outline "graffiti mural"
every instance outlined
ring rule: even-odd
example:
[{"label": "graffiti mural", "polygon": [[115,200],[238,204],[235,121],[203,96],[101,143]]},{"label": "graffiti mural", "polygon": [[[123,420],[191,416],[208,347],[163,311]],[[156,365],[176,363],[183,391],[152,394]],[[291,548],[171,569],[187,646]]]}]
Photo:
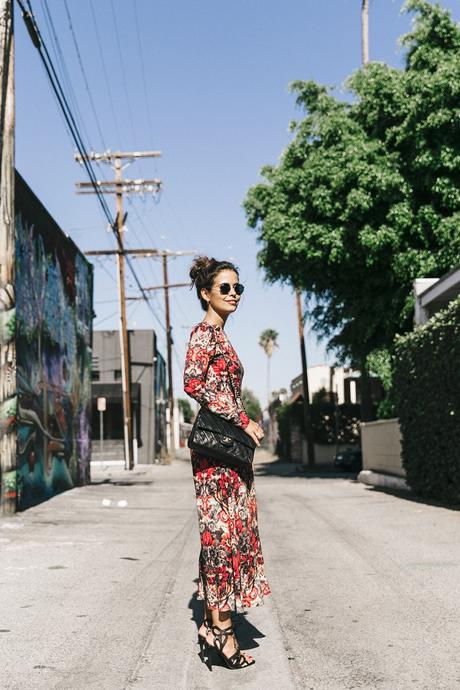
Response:
[{"label": "graffiti mural", "polygon": [[17,369],[17,475],[18,509],[25,509],[71,487],[89,482],[90,458],[92,297],[93,277],[92,267],[75,245],[61,230],[18,174],[16,180],[16,347]]}]

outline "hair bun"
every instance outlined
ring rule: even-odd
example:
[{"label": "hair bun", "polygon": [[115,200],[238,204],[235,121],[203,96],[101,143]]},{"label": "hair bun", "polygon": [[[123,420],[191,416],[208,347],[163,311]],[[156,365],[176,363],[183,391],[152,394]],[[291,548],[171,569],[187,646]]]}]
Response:
[{"label": "hair bun", "polygon": [[196,287],[197,296],[200,301],[202,308],[206,311],[208,307],[208,302],[201,293],[202,289],[210,290],[216,277],[221,270],[229,270],[234,271],[238,276],[238,268],[232,263],[228,261],[219,261],[214,258],[210,258],[204,255],[195,256],[189,272],[191,280],[191,288]]},{"label": "hair bun", "polygon": [[204,255],[199,255],[194,258],[189,274],[193,285],[202,277],[206,276],[209,272],[213,265],[217,263],[217,262],[214,258],[210,258]]}]

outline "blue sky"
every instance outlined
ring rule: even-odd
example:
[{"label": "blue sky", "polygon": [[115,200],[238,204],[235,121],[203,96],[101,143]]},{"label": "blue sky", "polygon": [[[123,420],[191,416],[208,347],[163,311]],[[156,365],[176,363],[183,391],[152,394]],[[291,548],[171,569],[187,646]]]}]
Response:
[{"label": "blue sky", "polygon": [[[273,0],[236,0],[231,3],[206,0],[91,0],[66,0],[97,116],[96,120],[81,72],[63,0],[48,0],[48,5],[84,126],[86,146],[97,151],[108,149],[140,150],[161,149],[162,158],[134,164],[124,171],[130,178],[159,176],[165,185],[160,200],[127,198],[127,246],[197,251],[219,258],[234,258],[247,289],[236,315],[228,323],[226,329],[245,366],[245,384],[265,401],[266,361],[257,339],[263,329],[272,328],[279,332],[279,346],[272,359],[271,390],[287,387],[301,369],[294,297],[290,289],[264,284],[263,274],[257,267],[255,234],[247,229],[241,204],[249,187],[258,181],[261,165],[275,162],[290,139],[288,123],[299,115],[287,85],[295,79],[311,79],[333,86],[343,95],[343,82],[360,64],[360,0],[287,0],[282,4]],[[16,167],[55,218],[82,250],[108,248],[116,246],[94,197],[75,195],[74,182],[87,179],[73,159],[74,149],[16,5],[16,107],[17,116]],[[400,67],[403,56],[397,38],[410,28],[410,17],[401,14],[400,0],[370,0],[370,58]],[[190,329],[204,316],[195,295],[184,287],[170,292],[175,346],[174,371],[176,393],[181,394],[181,368]],[[95,282],[95,329],[118,328],[116,269],[113,259],[96,263]],[[161,352],[165,353],[163,296],[159,291],[152,302],[157,321],[141,301],[128,304],[129,328],[155,328]],[[158,285],[162,280],[159,260],[136,260],[137,273],[144,285]],[[309,365],[333,360],[306,326]],[[188,280],[189,257],[170,261],[170,282]],[[31,2],[47,46],[54,54],[42,0]],[[459,20],[460,7],[454,0],[441,2]],[[128,278],[128,294],[137,295],[132,279]],[[107,167],[98,174],[112,180],[112,171]]]}]

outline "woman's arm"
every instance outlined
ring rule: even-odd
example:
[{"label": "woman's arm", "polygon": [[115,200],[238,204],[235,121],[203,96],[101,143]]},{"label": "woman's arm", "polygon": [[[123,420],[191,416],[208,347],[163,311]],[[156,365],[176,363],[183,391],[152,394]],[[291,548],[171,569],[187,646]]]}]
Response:
[{"label": "woman's arm", "polygon": [[213,326],[200,325],[192,332],[185,360],[184,379],[184,389],[186,393],[213,412],[219,415],[243,429],[248,425],[249,421],[241,401],[238,403],[232,391],[228,391],[229,384],[222,385],[223,372],[226,368],[226,360],[222,357],[216,357],[216,338]]}]

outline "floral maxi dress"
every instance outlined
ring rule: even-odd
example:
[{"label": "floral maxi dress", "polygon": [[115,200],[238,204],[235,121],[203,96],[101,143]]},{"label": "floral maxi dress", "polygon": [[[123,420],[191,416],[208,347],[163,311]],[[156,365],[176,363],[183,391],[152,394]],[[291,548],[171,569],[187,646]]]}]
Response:
[{"label": "floral maxi dress", "polygon": [[[191,456],[197,507],[201,546],[199,565],[198,598],[205,599],[208,608],[241,612],[247,608],[261,604],[270,590],[265,574],[258,528],[257,507],[252,466],[243,468],[226,466],[216,459],[192,451]],[[237,354],[221,328],[201,321],[192,331],[186,356],[184,376],[184,390],[192,397],[215,413],[243,428],[250,422],[240,396],[243,368]]]}]

